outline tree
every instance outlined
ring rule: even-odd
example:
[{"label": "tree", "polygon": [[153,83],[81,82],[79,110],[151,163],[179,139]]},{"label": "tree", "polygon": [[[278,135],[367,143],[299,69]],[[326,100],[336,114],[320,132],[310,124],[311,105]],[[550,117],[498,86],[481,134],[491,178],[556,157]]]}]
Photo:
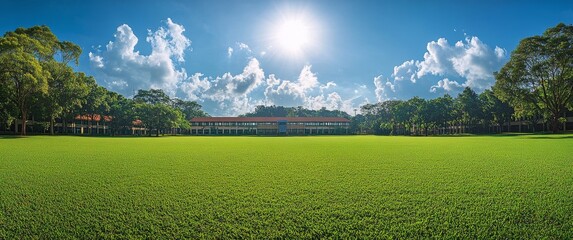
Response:
[{"label": "tree", "polygon": [[58,56],[60,61],[52,60],[46,61],[43,66],[50,72],[50,76],[48,79],[48,92],[44,97],[42,104],[47,112],[50,124],[50,133],[54,135],[54,127],[55,119],[71,109],[81,106],[82,101],[88,93],[87,85],[82,81],[78,81],[78,79],[72,68],[67,64],[72,61],[77,65],[79,57],[81,53],[81,48],[73,43],[63,41],[65,42],[59,42],[55,45],[57,50],[54,54]]},{"label": "tree", "polygon": [[396,119],[396,109],[402,101],[398,100],[389,100],[383,102],[379,104],[377,104],[379,108],[378,112],[380,119],[381,125],[380,127],[386,131],[388,131],[388,135],[392,135],[396,134],[399,124]]},{"label": "tree", "polygon": [[432,121],[434,121],[439,128],[440,126],[443,130],[442,134],[444,134],[449,122],[454,121],[454,100],[448,93],[443,96],[435,99],[430,100],[433,110],[432,117]]},{"label": "tree", "polygon": [[48,92],[43,96],[43,100],[41,103],[46,109],[46,113],[50,123],[50,133],[54,135],[54,127],[55,119],[61,117],[66,113],[78,107],[81,107],[84,100],[89,93],[87,83],[78,77],[78,74],[74,73],[72,68],[63,63],[52,61],[44,65],[51,72],[50,77],[48,80]]},{"label": "tree", "polygon": [[488,124],[495,124],[498,128],[497,132],[501,132],[504,123],[509,123],[514,112],[513,108],[508,104],[503,102],[494,94],[492,90],[487,89],[479,95],[479,97],[482,103],[482,109],[484,116],[484,120]]},{"label": "tree", "polygon": [[0,87],[0,127],[4,128],[0,128],[0,132],[5,130],[10,126],[11,126],[13,122],[17,116],[17,110],[15,107],[15,105],[10,102],[9,95],[10,93],[8,88],[6,87]]},{"label": "tree", "polygon": [[191,128],[183,113],[179,109],[184,109],[188,110],[190,114],[197,110],[197,104],[193,102],[184,103],[186,101],[173,100],[160,89],[152,89],[150,90],[139,90],[137,94],[133,97],[135,110],[137,116],[148,130],[150,136],[152,130],[156,130],[156,136],[159,136],[162,129],[178,128],[182,128],[186,129]]},{"label": "tree", "polygon": [[100,120],[104,118],[104,113],[109,110],[109,106],[106,100],[108,90],[103,87],[98,85],[95,80],[92,76],[87,76],[83,73],[79,73],[78,76],[86,85],[88,90],[88,93],[83,104],[80,112],[82,116],[86,116],[88,120],[88,128],[89,134],[93,134],[93,129],[92,131],[94,121],[99,114]]},{"label": "tree", "polygon": [[573,88],[573,26],[561,23],[548,29],[540,36],[529,37],[521,40],[518,46],[511,54],[510,60],[505,64],[499,72],[495,73],[496,82],[494,88],[496,95],[503,101],[509,102],[513,106],[532,107],[547,117],[551,124],[552,133],[558,133],[560,124],[560,119],[567,107],[572,108]]},{"label": "tree", "polygon": [[137,94],[133,97],[133,100],[150,104],[156,104],[160,103],[168,105],[171,105],[171,100],[170,98],[163,90],[159,89],[152,89],[148,90],[138,90]]},{"label": "tree", "polygon": [[109,124],[110,130],[110,135],[114,136],[123,130],[129,130],[133,126],[133,122],[135,119],[135,108],[134,101],[126,98],[121,95],[114,92],[108,92],[108,96],[106,97],[109,107],[109,114],[110,120]]},{"label": "tree", "polygon": [[155,132],[158,137],[162,129],[174,128],[181,125],[183,116],[180,111],[177,110],[168,105],[161,103],[151,104],[139,101],[135,105],[135,110],[139,119],[140,119],[145,127],[150,131],[147,133],[151,136],[153,130],[157,131]]},{"label": "tree", "polygon": [[0,81],[4,87],[8,89],[9,94],[8,98],[13,105],[18,109],[22,122],[21,129],[21,134],[26,136],[26,124],[31,105],[36,100],[39,95],[48,93],[48,80],[50,73],[43,68],[42,62],[51,60],[55,52],[57,39],[48,27],[44,26],[36,26],[28,29],[23,28],[19,28],[12,32],[7,32],[0,40]]},{"label": "tree", "polygon": [[460,115],[459,115],[462,124],[473,129],[473,128],[478,120],[481,119],[482,114],[481,107],[481,102],[478,96],[471,88],[467,87],[458,95],[457,102],[457,107],[459,111]]},{"label": "tree", "polygon": [[404,129],[404,135],[407,135],[411,133],[411,129],[413,125],[413,120],[412,116],[413,116],[415,110],[413,104],[412,106],[410,101],[402,101],[397,105],[394,113],[396,121],[402,125]]},{"label": "tree", "polygon": [[173,99],[172,102],[172,106],[182,112],[183,116],[187,121],[191,121],[193,118],[198,117],[208,117],[209,115],[201,109],[201,105],[194,101],[187,101],[179,99]]}]

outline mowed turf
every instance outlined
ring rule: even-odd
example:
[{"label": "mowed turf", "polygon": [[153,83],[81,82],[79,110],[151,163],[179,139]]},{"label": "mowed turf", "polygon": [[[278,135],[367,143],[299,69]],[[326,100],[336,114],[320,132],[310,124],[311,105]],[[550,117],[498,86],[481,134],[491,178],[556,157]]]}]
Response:
[{"label": "mowed turf", "polygon": [[50,137],[0,138],[0,239],[27,238],[232,238],[427,238],[573,238],[573,135],[525,135],[524,136],[424,137],[333,136],[325,137],[170,137],[148,138]]}]

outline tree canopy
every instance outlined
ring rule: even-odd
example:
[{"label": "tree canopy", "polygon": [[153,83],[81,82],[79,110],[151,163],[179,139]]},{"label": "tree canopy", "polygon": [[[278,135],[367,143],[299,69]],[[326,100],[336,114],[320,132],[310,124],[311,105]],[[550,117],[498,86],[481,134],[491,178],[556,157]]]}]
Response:
[{"label": "tree canopy", "polygon": [[508,102],[515,107],[518,114],[526,115],[541,114],[550,121],[553,132],[558,132],[565,108],[571,109],[573,97],[573,26],[561,23],[556,26],[546,30],[542,35],[530,37],[521,40],[518,46],[511,54],[510,60],[495,74],[496,82],[494,90],[501,100]]},{"label": "tree canopy", "polygon": [[[0,99],[0,126],[14,126],[14,131],[18,132],[18,122],[14,119],[19,118],[20,134],[26,135],[30,118],[34,119],[33,123],[48,126],[51,134],[55,133],[54,127],[57,119],[61,120],[62,133],[67,133],[68,129],[67,121],[73,121],[78,118],[87,123],[89,134],[100,134],[100,124],[109,125],[109,134],[115,134],[133,126],[135,121],[139,120],[144,125],[157,129],[157,135],[161,129],[172,128],[185,129],[189,127],[189,120],[197,116],[208,116],[201,109],[201,105],[195,102],[176,99],[172,99],[161,90],[154,89],[146,90],[140,90],[133,100],[126,98],[99,85],[94,77],[75,71],[69,64],[77,64],[82,51],[79,46],[71,42],[59,40],[47,26],[35,26],[30,28],[19,28],[11,32],[5,33],[0,39]],[[107,128],[102,126],[103,134]]]}]

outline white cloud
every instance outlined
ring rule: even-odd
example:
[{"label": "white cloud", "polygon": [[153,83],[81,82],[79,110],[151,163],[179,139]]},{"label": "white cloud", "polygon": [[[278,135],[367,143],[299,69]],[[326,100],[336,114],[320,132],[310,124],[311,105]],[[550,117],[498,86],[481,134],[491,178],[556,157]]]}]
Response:
[{"label": "white cloud", "polygon": [[436,85],[431,86],[430,91],[432,92],[436,92],[437,89],[440,88],[448,92],[453,91],[459,91],[463,90],[464,86],[456,81],[452,81],[447,78],[445,78],[443,79],[438,81]]},{"label": "white cloud", "polygon": [[496,55],[498,59],[503,59],[507,54],[506,50],[501,48],[497,46],[496,45],[494,52],[495,50],[495,55]]},{"label": "white cloud", "polygon": [[238,46],[240,50],[244,50],[250,53],[251,51],[252,53],[252,51],[248,45],[244,43],[240,42],[237,42],[237,46]]},{"label": "white cloud", "polygon": [[105,50],[93,53],[89,53],[90,62],[97,75],[101,77],[108,87],[119,92],[129,96],[135,91],[139,89],[160,88],[173,95],[180,81],[187,77],[185,69],[177,67],[175,62],[184,62],[184,54],[192,42],[182,34],[185,30],[183,26],[175,23],[168,17],[165,27],[160,27],[157,31],[153,32],[149,30],[146,40],[151,46],[151,54],[146,56],[135,50],[135,47],[139,40],[130,27],[126,24],[119,26],[114,35],[115,39],[107,44]]},{"label": "white cloud", "polygon": [[306,90],[311,89],[317,86],[319,82],[318,81],[318,77],[317,79],[316,74],[311,71],[311,65],[305,65],[302,70],[298,78],[298,82],[300,86],[303,90]]},{"label": "white cloud", "polygon": [[278,79],[273,75],[269,75],[267,82],[267,87],[265,91],[266,103],[285,106],[302,106],[309,109],[315,109],[325,108],[331,110],[341,110],[350,113],[353,111],[353,99],[343,100],[339,93],[332,90],[338,85],[332,81],[325,84],[320,83],[316,74],[312,70],[310,65],[305,65],[301,71],[296,81]]},{"label": "white cloud", "polygon": [[337,84],[331,81],[329,83],[328,81],[326,85],[321,85],[320,87],[320,91],[323,92],[325,90],[333,88],[337,86]]},{"label": "white cloud", "polygon": [[183,91],[189,96],[199,96],[203,99],[208,99],[219,102],[230,100],[238,97],[247,95],[265,81],[264,71],[260,67],[260,63],[256,58],[252,58],[244,68],[242,73],[234,75],[228,72],[219,77],[212,79],[206,78],[208,79],[198,80],[193,77],[182,85],[187,86]]},{"label": "white cloud", "polygon": [[211,83],[207,77],[202,77],[205,76],[201,73],[196,73],[190,77],[187,81],[181,84],[181,90],[186,94],[187,98],[188,99],[194,101],[199,100],[199,95],[203,92],[210,89],[211,87]]},{"label": "white cloud", "polygon": [[446,39],[440,38],[437,42],[433,41],[427,44],[427,51],[424,55],[424,61],[419,62],[416,77],[420,78],[426,75],[451,76],[458,76],[466,79],[463,85],[482,90],[489,87],[493,84],[493,72],[502,65],[502,60],[506,54],[504,50],[496,46],[494,50],[490,48],[475,36],[470,38],[466,38],[465,42],[459,41],[453,46],[449,45]]},{"label": "white cloud", "polygon": [[395,85],[391,83],[389,79],[385,78],[381,75],[378,76],[374,78],[375,92],[376,97],[378,102],[384,101],[390,99],[389,94],[391,92],[395,92]]},{"label": "white cloud", "polygon": [[232,115],[236,115],[254,109],[258,101],[248,95],[261,85],[265,83],[265,74],[259,62],[256,58],[251,58],[241,73],[234,75],[228,72],[219,77],[205,77],[200,73],[195,74],[181,84],[181,90],[190,100],[207,101],[211,101],[216,103],[218,108],[225,114]]},{"label": "white cloud", "polygon": [[394,69],[392,76],[392,78],[393,76],[395,81],[399,81],[403,80],[405,76],[409,76],[410,81],[415,82],[416,82],[415,76],[414,74],[417,68],[416,64],[417,65],[414,60],[406,61],[399,66],[395,66]]},{"label": "white cloud", "polygon": [[310,65],[303,66],[297,79],[293,81],[280,79],[273,74],[266,77],[259,60],[254,57],[252,49],[245,43],[237,42],[235,46],[227,47],[227,57],[231,57],[239,51],[246,52],[249,60],[241,72],[236,74],[228,72],[216,77],[207,76],[200,72],[188,76],[186,70],[181,66],[185,59],[185,52],[190,50],[191,41],[184,34],[185,30],[183,26],[168,19],[155,31],[148,30],[146,40],[152,51],[147,55],[142,54],[136,49],[139,39],[134,33],[130,26],[123,24],[117,28],[113,40],[108,43],[102,51],[100,46],[89,53],[91,65],[99,79],[104,81],[108,88],[128,96],[132,95],[136,90],[143,89],[157,88],[162,89],[172,96],[176,96],[200,102],[208,112],[214,115],[236,115],[252,111],[258,105],[268,105],[272,104],[288,106],[302,106],[307,108],[316,109],[324,107],[328,109],[337,109],[352,112],[353,102],[356,98],[344,99],[336,90],[339,86],[334,82],[321,83]]},{"label": "white cloud", "polygon": [[[423,54],[423,60],[412,60],[406,61],[399,65],[394,67],[391,80],[384,81],[380,75],[374,79],[375,91],[378,102],[379,101],[398,96],[402,97],[419,96],[426,97],[431,93],[437,93],[437,89],[441,89],[448,92],[460,92],[465,86],[470,87],[479,92],[490,87],[494,82],[493,72],[499,69],[506,60],[507,51],[497,46],[492,49],[478,38],[479,37],[468,37],[463,41],[459,41],[452,45],[444,38],[440,38],[436,41],[429,42],[426,47],[427,51]],[[460,79],[463,81],[451,81],[450,78]],[[410,82],[402,81],[409,78]]]}]

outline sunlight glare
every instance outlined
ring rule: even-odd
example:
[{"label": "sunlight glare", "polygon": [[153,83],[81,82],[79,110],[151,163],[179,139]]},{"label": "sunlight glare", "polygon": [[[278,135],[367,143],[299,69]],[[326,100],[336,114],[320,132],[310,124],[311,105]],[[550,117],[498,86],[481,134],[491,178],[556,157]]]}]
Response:
[{"label": "sunlight glare", "polygon": [[294,59],[302,57],[308,52],[311,51],[316,50],[317,32],[317,24],[304,14],[286,14],[278,21],[273,24],[271,33],[272,45],[283,55]]}]

